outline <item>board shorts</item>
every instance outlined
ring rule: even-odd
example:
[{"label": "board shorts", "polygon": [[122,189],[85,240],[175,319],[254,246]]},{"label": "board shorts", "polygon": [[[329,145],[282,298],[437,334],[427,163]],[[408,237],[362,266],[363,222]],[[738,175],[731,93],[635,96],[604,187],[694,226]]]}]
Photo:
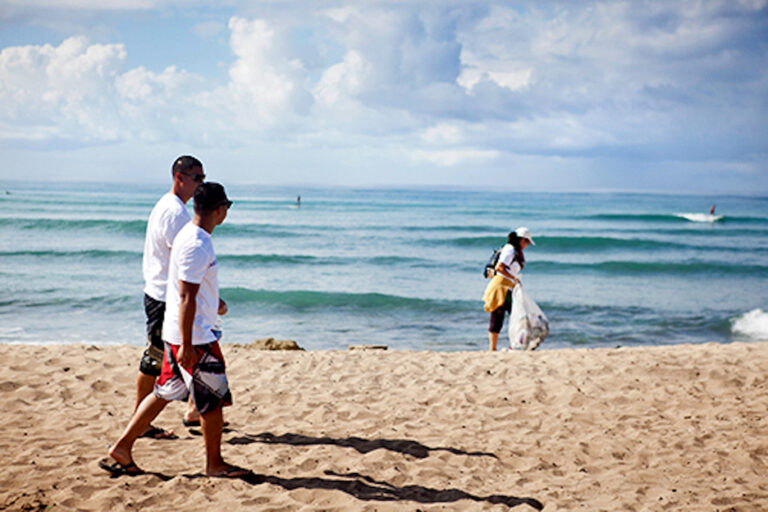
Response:
[{"label": "board shorts", "polygon": [[206,344],[192,346],[199,358],[191,372],[177,363],[177,355],[181,345],[165,344],[165,352],[160,375],[155,384],[154,394],[161,399],[186,401],[191,396],[196,408],[200,414],[205,414],[224,406],[232,405],[232,399],[225,370],[225,363],[218,341]]},{"label": "board shorts", "polygon": [[140,361],[139,367],[139,371],[144,374],[156,377],[160,375],[164,349],[164,343],[161,336],[166,303],[155,299],[145,294],[144,297],[144,305],[146,318],[147,348],[144,352]]},{"label": "board shorts", "polygon": [[511,310],[512,300],[510,291],[508,291],[503,305],[490,313],[489,332],[496,333],[500,333],[504,323],[505,312],[510,314]]}]

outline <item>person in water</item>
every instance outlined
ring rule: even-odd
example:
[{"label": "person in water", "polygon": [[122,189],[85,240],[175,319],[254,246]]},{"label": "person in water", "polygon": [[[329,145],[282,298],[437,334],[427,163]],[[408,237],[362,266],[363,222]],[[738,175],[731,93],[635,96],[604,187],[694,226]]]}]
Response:
[{"label": "person in water", "polygon": [[520,227],[507,235],[507,244],[503,247],[494,271],[495,275],[487,287],[483,298],[485,303],[484,310],[490,313],[489,334],[489,349],[493,351],[497,350],[498,338],[504,322],[504,315],[511,312],[511,289],[519,283],[520,274],[525,264],[524,249],[530,245],[534,245],[530,231],[527,227]]},{"label": "person in water", "polygon": [[714,215],[715,211],[715,205],[713,204],[710,209],[709,213],[711,214],[709,215]]}]

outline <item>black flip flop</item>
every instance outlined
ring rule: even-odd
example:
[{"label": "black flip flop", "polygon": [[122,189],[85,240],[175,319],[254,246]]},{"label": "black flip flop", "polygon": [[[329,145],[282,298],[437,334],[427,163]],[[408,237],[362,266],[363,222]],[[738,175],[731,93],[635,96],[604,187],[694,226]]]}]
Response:
[{"label": "black flip flop", "polygon": [[[100,468],[110,473],[113,478],[121,476],[136,476],[145,474],[145,472],[136,465],[133,461],[128,464],[122,464],[115,460],[110,458],[110,459],[101,459],[98,464]],[[108,461],[110,460],[114,461],[111,463]]]},{"label": "black flip flop", "polygon": [[243,468],[236,466],[229,466],[224,472],[216,475],[206,475],[212,478],[230,478],[234,479],[241,478],[249,476],[253,474],[251,470]]},{"label": "black flip flop", "polygon": [[[201,425],[200,420],[183,420],[183,425],[186,427],[200,427]],[[227,427],[229,424],[228,420],[223,422],[223,427]]]},{"label": "black flip flop", "polygon": [[143,438],[158,439],[169,439],[169,440],[179,438],[172,431],[168,431],[164,429],[150,425],[150,426],[146,431],[139,436]]}]

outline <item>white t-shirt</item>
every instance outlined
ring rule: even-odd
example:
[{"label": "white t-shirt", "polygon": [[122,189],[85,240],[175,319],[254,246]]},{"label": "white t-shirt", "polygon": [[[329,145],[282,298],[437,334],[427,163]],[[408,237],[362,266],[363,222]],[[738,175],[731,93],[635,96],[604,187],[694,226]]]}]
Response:
[{"label": "white t-shirt", "polygon": [[178,232],[171,251],[166,297],[167,298],[162,335],[163,340],[174,345],[180,345],[182,340],[179,322],[180,291],[179,280],[200,285],[196,298],[196,310],[192,332],[192,345],[211,343],[219,337],[213,331],[217,318],[219,299],[217,262],[210,234],[190,221]]},{"label": "white t-shirt", "polygon": [[519,279],[519,275],[522,269],[519,263],[514,260],[515,254],[515,248],[511,244],[507,244],[503,247],[499,257],[499,262],[504,263],[507,267],[508,272],[515,278]]},{"label": "white t-shirt", "polygon": [[172,244],[179,230],[191,220],[185,205],[178,196],[170,192],[164,195],[156,204],[152,210],[148,222],[146,232],[142,267],[145,284],[144,293],[158,301],[166,301],[166,285],[168,273],[168,266]]}]

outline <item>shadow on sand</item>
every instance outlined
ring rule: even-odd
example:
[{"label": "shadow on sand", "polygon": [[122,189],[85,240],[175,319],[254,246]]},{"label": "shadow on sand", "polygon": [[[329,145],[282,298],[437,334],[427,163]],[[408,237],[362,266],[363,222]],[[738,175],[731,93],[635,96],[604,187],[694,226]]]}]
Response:
[{"label": "shadow on sand", "polygon": [[268,432],[254,435],[246,434],[234,437],[226,441],[228,444],[239,445],[256,443],[275,444],[285,444],[298,446],[321,445],[331,445],[352,448],[363,454],[379,449],[383,449],[409,455],[418,458],[427,458],[432,451],[446,451],[456,455],[471,456],[480,456],[498,458],[495,454],[486,452],[467,452],[459,449],[442,447],[432,448],[415,441],[402,439],[377,439],[369,440],[357,437],[350,437],[337,439],[328,437],[315,437],[298,434],[288,433],[277,436]]},{"label": "shadow on sand", "polygon": [[[533,498],[524,498],[506,495],[477,496],[458,489],[435,489],[418,485],[408,485],[400,487],[357,473],[340,474],[330,471],[324,471],[331,478],[309,477],[285,478],[268,475],[251,474],[236,478],[252,485],[260,485],[266,483],[278,486],[287,490],[304,489],[315,490],[320,489],[341,491],[363,501],[411,501],[421,503],[450,503],[462,500],[470,500],[478,502],[486,502],[493,505],[501,504],[511,508],[521,505],[527,505],[537,510],[543,510],[543,503]],[[201,474],[183,475],[188,478],[208,478]]]},{"label": "shadow on sand", "polygon": [[[301,489],[321,489],[342,491],[362,501],[412,501],[420,503],[450,503],[463,500],[505,505],[511,508],[521,505],[527,505],[537,510],[543,510],[543,504],[537,499],[503,495],[477,496],[458,489],[435,489],[418,485],[396,486],[384,481],[378,481],[368,476],[357,473],[337,473],[330,471],[324,471],[329,478],[312,477],[284,478],[278,476],[250,474],[239,479],[254,485],[268,483],[288,490]],[[267,432],[259,434],[243,434],[225,441],[233,445],[240,445],[256,443],[275,444],[285,444],[297,446],[328,445],[352,448],[363,454],[380,449],[388,450],[422,459],[428,457],[432,451],[444,451],[457,455],[499,458],[494,454],[486,452],[469,452],[453,448],[437,447],[429,447],[415,441],[403,439],[376,439],[370,440],[357,437],[338,438],[318,437],[289,433],[278,435]],[[186,475],[191,478],[203,475]]]}]

